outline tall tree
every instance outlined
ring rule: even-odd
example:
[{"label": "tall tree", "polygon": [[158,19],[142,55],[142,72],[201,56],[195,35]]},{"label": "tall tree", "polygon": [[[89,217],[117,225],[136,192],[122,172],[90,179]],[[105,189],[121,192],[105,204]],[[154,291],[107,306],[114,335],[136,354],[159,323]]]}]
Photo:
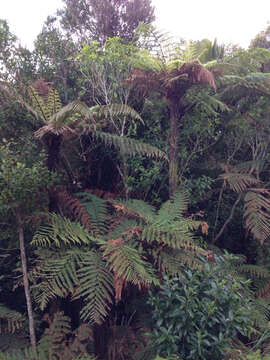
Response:
[{"label": "tall tree", "polygon": [[151,0],[70,0],[64,0],[65,5],[64,9],[58,11],[61,25],[66,32],[74,37],[74,33],[79,41],[87,43],[92,40],[97,40],[104,44],[109,37],[119,36],[128,42],[132,40],[135,30],[140,22],[147,23],[152,23],[155,19],[153,6],[151,4]]}]

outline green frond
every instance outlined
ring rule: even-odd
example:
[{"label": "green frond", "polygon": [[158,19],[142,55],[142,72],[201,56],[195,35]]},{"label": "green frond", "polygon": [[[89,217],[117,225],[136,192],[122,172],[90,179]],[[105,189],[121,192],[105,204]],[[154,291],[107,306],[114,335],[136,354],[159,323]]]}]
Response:
[{"label": "green frond", "polygon": [[48,110],[49,116],[50,118],[55,114],[59,112],[62,106],[61,100],[58,91],[55,89],[50,87],[49,90],[47,99],[46,106]]},{"label": "green frond", "polygon": [[49,119],[50,119],[50,115],[47,107],[46,104],[43,99],[38,93],[36,89],[31,86],[29,86],[28,89],[28,94],[32,103],[33,108],[41,119],[42,119],[44,123],[48,123]]},{"label": "green frond", "polygon": [[47,225],[41,226],[35,234],[31,243],[32,245],[44,247],[49,247],[53,246],[60,247],[64,245],[66,246],[79,245],[85,244],[86,245],[96,240],[90,232],[86,229],[78,222],[74,222],[64,217],[62,217],[56,214],[49,214],[48,218],[49,224]]},{"label": "green frond", "polygon": [[148,287],[153,284],[157,284],[157,279],[155,275],[154,276],[154,271],[149,262],[145,261],[141,255],[135,247],[131,243],[127,244],[119,239],[117,240],[105,243],[102,246],[103,252],[103,256],[106,260],[110,266],[110,270],[117,274],[117,278],[121,279],[125,282],[131,283],[139,287]]},{"label": "green frond", "polygon": [[269,237],[270,233],[270,200],[269,198],[270,194],[268,190],[262,189],[252,189],[245,195],[244,202],[245,200],[244,209],[244,216],[247,230],[251,232],[255,239],[256,239],[262,243]]},{"label": "green frond", "polygon": [[63,107],[57,112],[52,115],[46,119],[46,125],[42,127],[37,131],[35,133],[35,137],[39,138],[43,137],[46,133],[50,132],[56,135],[60,135],[66,132],[75,133],[75,131],[72,127],[73,124],[78,122],[79,117],[83,117],[87,121],[83,123],[81,121],[81,126],[88,126],[95,123],[93,116],[93,114],[89,108],[82,102],[78,100],[76,100]]},{"label": "green frond", "polygon": [[117,239],[124,237],[129,234],[129,233],[132,229],[136,229],[138,226],[138,220],[136,219],[125,217],[119,217],[112,223],[106,236],[105,235],[106,240]]},{"label": "green frond", "polygon": [[257,185],[260,181],[251,175],[247,174],[239,173],[225,173],[220,176],[221,179],[225,180],[233,191],[240,193],[244,191],[249,187],[253,185]]},{"label": "green frond", "polygon": [[188,207],[189,199],[189,195],[187,191],[183,189],[176,191],[172,199],[168,201],[163,204],[162,205],[158,212],[157,217],[155,222],[161,224],[165,223],[169,221],[173,221],[181,219],[185,211],[187,211]]},{"label": "green frond", "polygon": [[26,320],[24,316],[18,312],[14,310],[9,309],[9,308],[2,304],[0,304],[0,333],[2,328],[2,330],[7,330],[9,330],[7,331],[13,333],[18,329],[20,329],[25,321]]},{"label": "green frond", "polygon": [[50,325],[46,330],[40,342],[39,347],[47,350],[49,354],[49,358],[53,358],[57,354],[59,354],[65,345],[66,341],[66,337],[71,334],[72,330],[71,329],[71,323],[70,318],[66,316],[61,312],[55,312],[53,320]]},{"label": "green frond", "polygon": [[37,261],[38,262],[33,275],[33,279],[36,283],[41,278],[41,282],[34,286],[34,296],[35,300],[43,311],[52,299],[57,297],[64,298],[74,292],[75,288],[78,283],[77,270],[79,268],[83,253],[77,249],[73,249],[65,252],[54,252],[54,256],[48,256],[51,254],[39,252],[39,257]]},{"label": "green frond", "polygon": [[106,118],[111,116],[116,117],[123,116],[127,116],[134,120],[138,120],[143,124],[144,124],[143,120],[139,114],[139,113],[129,106],[125,104],[111,104],[107,105],[97,105],[90,108],[90,112],[93,113],[94,118]]},{"label": "green frond", "polygon": [[[108,209],[107,204],[105,200],[92,194],[88,192],[84,192],[80,193],[77,193],[75,196],[80,199],[82,205],[89,215],[89,222],[91,227],[90,229],[95,235],[107,233],[109,224],[108,217]],[[81,218],[78,220],[82,220]]]},{"label": "green frond", "polygon": [[248,274],[250,277],[255,278],[262,278],[260,279],[268,278],[270,274],[269,270],[265,267],[263,266],[254,265],[246,264],[242,264],[236,267],[237,271],[244,274]]},{"label": "green frond", "polygon": [[200,249],[196,244],[195,246],[194,240],[190,232],[189,226],[189,222],[180,221],[182,222],[176,222],[172,225],[170,224],[162,225],[155,223],[151,225],[144,227],[141,236],[143,241],[150,243],[156,242],[160,244],[167,245],[172,248],[177,249],[186,249],[192,251],[196,251]]},{"label": "green frond", "polygon": [[117,207],[127,216],[143,219],[146,223],[154,221],[155,216],[156,216],[154,207],[141,200],[134,199],[130,199],[126,201],[124,200],[115,201],[111,202],[115,205],[116,210],[118,208]]},{"label": "green frond", "polygon": [[155,147],[145,143],[143,143],[134,139],[119,136],[97,131],[95,132],[89,132],[93,137],[104,142],[106,146],[112,146],[119,149],[120,153],[124,155],[128,155],[133,156],[139,155],[166,160],[168,160],[167,155],[162,151]]},{"label": "green frond", "polygon": [[81,315],[82,319],[91,323],[95,323],[99,324],[103,322],[108,313],[109,307],[112,302],[113,292],[113,277],[106,264],[99,253],[92,251],[86,251],[82,259],[81,266],[78,272],[79,285],[73,299],[83,297],[85,304],[81,311]]},{"label": "green frond", "polygon": [[47,351],[42,351],[44,350],[38,349],[26,348],[25,350],[21,351],[16,351],[15,353],[11,352],[12,353],[3,352],[5,353],[0,353],[0,360],[48,360],[48,356]]}]

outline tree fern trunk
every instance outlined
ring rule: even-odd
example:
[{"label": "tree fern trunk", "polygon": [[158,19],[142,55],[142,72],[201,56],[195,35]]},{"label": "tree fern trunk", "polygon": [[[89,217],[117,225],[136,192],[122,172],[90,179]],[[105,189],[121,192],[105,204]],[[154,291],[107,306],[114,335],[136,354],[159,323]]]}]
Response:
[{"label": "tree fern trunk", "polygon": [[29,282],[28,280],[27,265],[25,249],[24,236],[23,227],[23,223],[20,212],[18,209],[16,212],[17,223],[18,229],[17,227],[19,237],[20,249],[21,260],[23,273],[23,281],[26,300],[27,306],[28,317],[29,321],[29,325],[30,339],[32,347],[35,348],[36,346],[36,338],[34,324],[34,320],[32,306],[30,290]]},{"label": "tree fern trunk", "polygon": [[179,101],[178,99],[172,99],[170,102],[170,140],[169,163],[169,194],[171,199],[172,199],[176,190],[178,183],[178,155],[179,151],[178,147],[179,129],[179,120],[180,116]]}]

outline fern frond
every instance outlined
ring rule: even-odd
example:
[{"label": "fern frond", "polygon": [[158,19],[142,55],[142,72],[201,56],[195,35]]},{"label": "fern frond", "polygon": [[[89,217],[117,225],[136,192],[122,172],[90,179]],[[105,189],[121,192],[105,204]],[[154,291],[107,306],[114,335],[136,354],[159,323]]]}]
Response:
[{"label": "fern frond", "polygon": [[159,159],[168,160],[167,155],[162,151],[155,147],[145,143],[143,143],[134,139],[119,136],[97,131],[92,133],[90,130],[90,134],[95,138],[104,142],[108,146],[112,146],[119,149],[120,153],[124,155],[128,155],[133,156],[140,155],[148,157],[158,158]]},{"label": "fern frond", "polygon": [[75,194],[75,196],[71,196],[70,194],[65,191],[60,191],[57,195],[60,204],[63,209],[69,209],[71,213],[81,224],[83,226],[93,234],[96,235],[105,233],[108,230],[109,222],[107,217],[108,213],[107,205],[106,201],[99,197],[87,191],[80,193]]},{"label": "fern frond", "polygon": [[[76,100],[63,107],[57,112],[55,113],[46,120],[46,125],[41,128],[35,132],[35,137],[42,138],[46,133],[50,132],[56,135],[60,135],[66,133],[77,133],[71,126],[78,123],[79,117],[84,117],[87,121],[90,120],[90,124],[94,124],[95,126],[95,121],[92,113],[90,109],[82,102],[78,100]],[[84,124],[81,122],[82,126]],[[88,122],[85,124],[89,124]]]},{"label": "fern frond", "polygon": [[61,191],[57,193],[57,195],[58,203],[61,208],[63,211],[68,209],[71,214],[76,220],[80,221],[81,225],[85,227],[87,230],[91,230],[91,222],[89,213],[87,212],[79,199],[73,196],[66,191]]},{"label": "fern frond", "polygon": [[[1,304],[0,305],[0,321],[1,319],[0,328],[0,333],[1,331],[1,327],[3,327],[9,332],[13,333],[18,329],[20,329],[25,321],[25,317],[17,311],[9,309],[5,305]],[[2,323],[3,319],[5,323]]]},{"label": "fern frond", "polygon": [[44,247],[49,247],[53,246],[60,247],[66,244],[66,246],[88,244],[96,240],[90,232],[77,222],[73,222],[66,218],[53,213],[48,215],[49,224],[45,226],[41,226],[35,234],[31,243],[33,245]]},{"label": "fern frond", "polygon": [[36,112],[43,121],[44,123],[48,123],[50,118],[50,115],[47,107],[42,97],[40,96],[35,88],[31,86],[29,86],[28,89],[28,93],[30,98],[33,105],[32,105]]},{"label": "fern frond", "polygon": [[270,274],[269,270],[262,266],[246,264],[242,264],[236,267],[237,271],[244,274],[247,274],[253,278],[257,278],[262,279],[268,278]]},{"label": "fern frond", "polygon": [[79,281],[79,285],[73,299],[83,297],[86,304],[82,307],[81,314],[82,319],[91,323],[95,323],[99,324],[103,322],[108,313],[109,307],[112,302],[113,292],[113,277],[106,264],[99,253],[92,251],[88,251],[83,256],[81,264],[81,268],[78,272]]},{"label": "fern frond", "polygon": [[188,192],[183,189],[176,191],[172,199],[168,201],[163,204],[162,205],[158,212],[156,221],[155,222],[160,224],[165,223],[168,221],[173,221],[178,220],[182,218],[184,212],[187,211],[189,200],[189,196]]},{"label": "fern frond", "polygon": [[49,90],[46,104],[47,110],[50,119],[54,114],[55,114],[59,112],[62,106],[59,94],[57,90],[53,88],[50,87]]},{"label": "fern frond", "polygon": [[247,229],[254,237],[256,239],[262,243],[269,237],[270,233],[270,192],[265,189],[250,189],[245,196],[244,201],[245,201],[244,208],[244,216]]},{"label": "fern frond", "polygon": [[154,271],[149,262],[145,261],[138,251],[131,243],[127,244],[121,239],[114,240],[110,240],[102,245],[103,252],[103,256],[109,264],[110,270],[114,272],[117,276],[117,279],[120,279],[124,282],[131,283],[139,287],[148,287],[153,284],[157,284],[157,279],[154,274]]},{"label": "fern frond", "polygon": [[260,181],[251,175],[247,174],[239,173],[225,173],[220,176],[221,179],[225,180],[233,191],[240,193],[244,191],[249,187],[253,185],[257,185]]},{"label": "fern frond", "polygon": [[91,230],[94,235],[105,234],[108,230],[109,223],[108,218],[108,209],[106,201],[101,198],[94,195],[88,192],[83,192],[81,193],[77,193],[75,197],[79,198],[84,209],[89,215],[90,220],[91,224]]},{"label": "fern frond", "polygon": [[116,211],[120,211],[126,216],[128,216],[142,219],[146,222],[150,222],[154,221],[155,215],[155,208],[152,206],[141,200],[133,199],[126,200],[128,201],[122,200],[116,201],[112,201],[112,203]]},{"label": "fern frond", "polygon": [[53,359],[61,353],[67,344],[67,337],[72,333],[71,326],[71,322],[69,317],[65,316],[63,312],[56,312],[54,316],[53,320],[48,328],[46,329],[44,334],[40,341],[39,348],[43,349],[48,351],[49,359]]},{"label": "fern frond", "polygon": [[74,249],[63,252],[54,252],[54,257],[49,257],[50,253],[45,253],[39,252],[39,256],[33,277],[35,281],[41,279],[41,282],[34,286],[35,291],[34,296],[35,300],[40,306],[41,310],[45,309],[47,305],[52,299],[57,297],[64,298],[68,295],[73,293],[77,284],[78,284],[77,269],[79,268],[82,257],[82,250]]},{"label": "fern frond", "polygon": [[111,116],[116,117],[123,116],[127,116],[134,120],[138,120],[143,124],[144,124],[143,120],[139,114],[132,108],[129,106],[125,104],[111,104],[107,105],[98,105],[90,108],[90,112],[93,113],[94,118],[106,118]]}]

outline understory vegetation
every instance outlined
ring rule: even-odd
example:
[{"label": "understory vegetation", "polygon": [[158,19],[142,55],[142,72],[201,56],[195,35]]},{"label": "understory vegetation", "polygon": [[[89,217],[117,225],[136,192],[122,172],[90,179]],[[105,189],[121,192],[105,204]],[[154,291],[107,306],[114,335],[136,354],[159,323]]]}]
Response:
[{"label": "understory vegetation", "polygon": [[63,8],[47,19],[31,50],[22,47],[4,19],[0,22],[0,360],[253,360],[270,359],[270,105],[270,27],[258,34],[246,50],[236,45],[224,46],[215,41],[180,39],[177,43],[152,26],[156,14],[150,0],[63,0]]}]

